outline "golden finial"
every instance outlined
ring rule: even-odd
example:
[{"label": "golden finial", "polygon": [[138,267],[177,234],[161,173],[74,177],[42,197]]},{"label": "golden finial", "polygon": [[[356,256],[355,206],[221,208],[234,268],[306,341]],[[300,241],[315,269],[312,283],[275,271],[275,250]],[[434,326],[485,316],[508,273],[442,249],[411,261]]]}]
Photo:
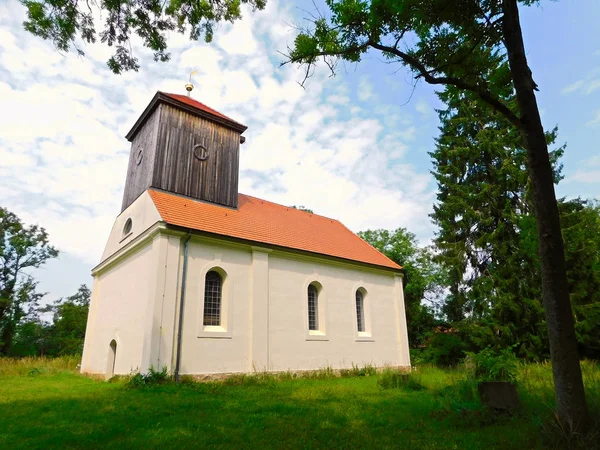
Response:
[{"label": "golden finial", "polygon": [[185,88],[187,92],[188,97],[190,97],[190,94],[194,87],[192,83],[191,82],[192,76],[198,73],[198,70],[193,70],[195,71],[190,72],[189,78],[189,82],[185,85]]}]

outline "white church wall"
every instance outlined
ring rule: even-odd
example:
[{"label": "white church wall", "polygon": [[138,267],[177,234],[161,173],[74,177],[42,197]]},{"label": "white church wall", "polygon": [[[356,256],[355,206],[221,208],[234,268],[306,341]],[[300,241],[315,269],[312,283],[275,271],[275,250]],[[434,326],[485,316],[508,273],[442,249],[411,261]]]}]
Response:
[{"label": "white church wall", "polygon": [[[251,267],[252,259],[251,252],[234,247],[214,244],[209,240],[193,237],[189,245],[187,281],[186,286],[182,343],[181,374],[190,374],[233,372],[243,372],[248,370],[249,364],[250,305],[249,301],[251,286]],[[206,272],[216,268],[220,273],[225,274],[223,285],[223,309],[222,314],[225,323],[223,327],[204,327],[202,316]]]},{"label": "white church wall", "polygon": [[[322,258],[301,256],[287,252],[220,242],[214,239],[198,238],[190,241],[188,279],[186,291],[181,374],[194,374],[241,372],[260,370],[308,370],[326,367],[341,368],[367,364],[377,365],[410,366],[409,360],[401,276],[393,272],[340,263]],[[226,274],[223,286],[223,314],[226,324],[222,329],[207,330],[202,324],[204,296],[204,280],[207,272],[216,268]],[[308,331],[307,289],[310,282],[317,282],[321,288],[319,299],[323,333],[312,333]],[[358,287],[364,290],[366,329],[362,334],[357,331],[356,300],[355,295]]]},{"label": "white church wall", "polygon": [[[407,345],[403,345],[406,333],[399,333],[399,327],[406,322],[399,316],[404,315],[403,301],[395,283],[401,284],[401,278],[390,272],[376,272],[358,267],[350,268],[341,265],[290,256],[285,257],[269,255],[269,366],[271,370],[288,370],[316,369],[325,367],[344,368],[365,364],[403,366],[410,365]],[[311,332],[308,328],[308,309],[307,290],[310,283],[315,283],[319,287],[318,302],[318,313],[319,331]],[[360,287],[364,293],[366,331],[361,333],[357,332],[356,291]]]},{"label": "white church wall", "polygon": [[[152,285],[149,281],[155,279],[156,274],[152,273],[153,264],[153,242],[148,242],[122,260],[105,271],[95,276],[82,363],[82,372],[91,373],[103,373],[126,374],[142,367],[146,322],[146,308],[149,301]],[[112,340],[116,340],[116,355],[114,368],[107,367],[110,351],[110,345]]]}]

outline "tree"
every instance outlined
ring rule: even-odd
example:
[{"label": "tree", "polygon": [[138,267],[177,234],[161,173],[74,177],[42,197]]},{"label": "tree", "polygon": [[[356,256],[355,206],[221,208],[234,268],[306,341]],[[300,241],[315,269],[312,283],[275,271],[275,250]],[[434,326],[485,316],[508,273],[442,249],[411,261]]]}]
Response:
[{"label": "tree", "polygon": [[[537,248],[525,245],[523,224],[528,221],[532,213],[526,154],[520,133],[509,125],[502,115],[486,105],[478,105],[472,94],[450,87],[438,95],[448,106],[439,112],[441,124],[435,151],[431,152],[434,167],[433,174],[438,184],[438,203],[434,205],[433,220],[439,228],[435,242],[439,250],[438,258],[450,273],[450,290],[452,294],[444,306],[444,312],[455,327],[470,329],[466,334],[478,350],[491,345],[499,349],[513,346],[521,357],[540,359],[548,354],[548,346],[540,330],[546,330],[541,302],[541,283]],[[560,146],[552,154],[555,181],[559,182],[562,167],[557,163],[564,149]],[[555,143],[557,132],[546,133],[549,144]]]},{"label": "tree", "polygon": [[312,209],[306,208],[306,207],[302,205],[298,206],[294,205],[291,205],[290,208],[291,208],[306,212],[313,214],[314,214],[314,211]]},{"label": "tree", "polygon": [[44,309],[44,312],[51,312],[53,315],[53,320],[50,329],[50,337],[52,344],[51,354],[54,356],[67,355],[79,355],[82,353],[90,301],[91,296],[91,292],[85,284],[80,286],[77,292],[73,295],[64,299],[60,299]]},{"label": "tree", "polygon": [[[118,74],[124,71],[139,69],[139,60],[133,56],[131,42],[133,36],[141,39],[143,45],[153,51],[155,61],[167,61],[171,58],[167,50],[167,33],[171,31],[186,33],[189,29],[189,38],[194,41],[202,37],[208,42],[212,41],[215,24],[224,21],[233,22],[241,18],[241,4],[249,4],[255,9],[264,9],[267,0],[99,0],[95,1],[81,0],[21,0],[27,11],[27,19],[23,24],[25,29],[31,33],[53,43],[57,50],[66,52],[74,48],[81,56],[85,53],[77,44],[78,40],[87,43],[95,43],[99,36],[101,42],[116,49],[106,64],[114,73]],[[103,21],[101,32],[97,32],[97,23]]]},{"label": "tree", "polygon": [[[73,355],[82,355],[91,293],[87,285],[81,285],[75,294],[65,299],[60,299],[51,304],[38,308],[18,324],[11,353],[12,356],[44,355],[52,356]],[[52,314],[52,322],[41,320],[41,314],[48,314]]]},{"label": "tree", "polygon": [[600,359],[600,203],[578,199],[566,201],[560,201],[559,206],[561,213],[561,221],[565,244],[566,261],[569,285],[575,320],[575,329],[581,354],[592,359]]},{"label": "tree", "polygon": [[399,228],[393,231],[383,230],[369,230],[357,233],[360,237],[398,264],[403,267],[405,276],[405,306],[407,321],[409,344],[412,349],[419,348],[437,323],[432,307],[423,303],[427,300],[432,301],[440,292],[444,284],[444,275],[439,265],[434,262],[433,254],[430,249],[419,247],[416,236],[404,228]]},{"label": "tree", "polygon": [[[547,325],[556,393],[557,416],[562,425],[573,430],[586,430],[589,424],[589,416],[579,361],[568,283],[558,207],[554,189],[554,179],[545,135],[535,95],[537,88],[527,61],[520,24],[518,4],[529,5],[539,2],[535,0],[388,0],[367,1],[346,0],[326,0],[332,16],[317,18],[309,29],[299,33],[285,63],[297,63],[305,67],[305,80],[311,75],[314,65],[322,59],[334,73],[338,59],[357,63],[367,51],[378,51],[391,61],[403,64],[416,74],[416,78],[433,85],[450,86],[473,93],[479,103],[488,105],[503,116],[522,136],[527,153],[527,163],[537,227],[544,307]],[[509,94],[514,91],[516,103]]]},{"label": "tree", "polygon": [[19,322],[31,312],[44,294],[36,293],[36,283],[26,271],[40,267],[48,260],[58,256],[58,251],[49,244],[48,236],[45,230],[36,225],[25,226],[16,215],[0,207],[0,355],[9,353],[11,348],[14,335]]}]

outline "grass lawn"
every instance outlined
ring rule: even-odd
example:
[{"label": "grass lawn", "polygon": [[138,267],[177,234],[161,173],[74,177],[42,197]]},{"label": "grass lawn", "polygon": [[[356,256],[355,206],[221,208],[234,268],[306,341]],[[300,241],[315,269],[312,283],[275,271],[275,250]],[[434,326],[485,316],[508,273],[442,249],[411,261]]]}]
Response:
[{"label": "grass lawn", "polygon": [[[340,378],[290,379],[239,378],[226,382],[170,384],[132,389],[125,386],[124,381],[111,383],[90,379],[77,374],[71,362],[57,363],[32,360],[16,368],[0,358],[0,449],[95,448],[195,448],[398,448],[421,449],[518,449],[544,448],[542,422],[552,415],[552,394],[547,385],[550,373],[547,366],[527,367],[521,370],[534,384],[520,383],[521,410],[513,416],[486,413],[472,393],[472,385],[461,384],[465,374],[431,368],[422,370],[417,379],[424,389],[413,391],[405,389],[382,389],[377,382],[382,375]],[[593,399],[597,401],[600,384],[600,368],[590,363],[586,371]]]}]

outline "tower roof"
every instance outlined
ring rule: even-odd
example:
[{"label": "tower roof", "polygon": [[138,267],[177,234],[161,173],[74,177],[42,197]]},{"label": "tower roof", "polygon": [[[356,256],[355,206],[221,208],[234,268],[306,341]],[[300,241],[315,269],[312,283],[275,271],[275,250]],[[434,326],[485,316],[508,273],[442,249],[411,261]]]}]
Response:
[{"label": "tower roof", "polygon": [[370,245],[347,228],[339,221],[239,193],[237,210],[152,189],[148,191],[163,221],[170,225],[273,246],[314,253],[390,269],[401,270],[400,266]]},{"label": "tower roof", "polygon": [[158,105],[162,103],[181,109],[194,115],[198,116],[239,132],[241,135],[248,127],[238,122],[200,102],[184,95],[168,93],[158,91],[143,112],[130,131],[126,135],[127,140],[132,141],[137,133]]}]

